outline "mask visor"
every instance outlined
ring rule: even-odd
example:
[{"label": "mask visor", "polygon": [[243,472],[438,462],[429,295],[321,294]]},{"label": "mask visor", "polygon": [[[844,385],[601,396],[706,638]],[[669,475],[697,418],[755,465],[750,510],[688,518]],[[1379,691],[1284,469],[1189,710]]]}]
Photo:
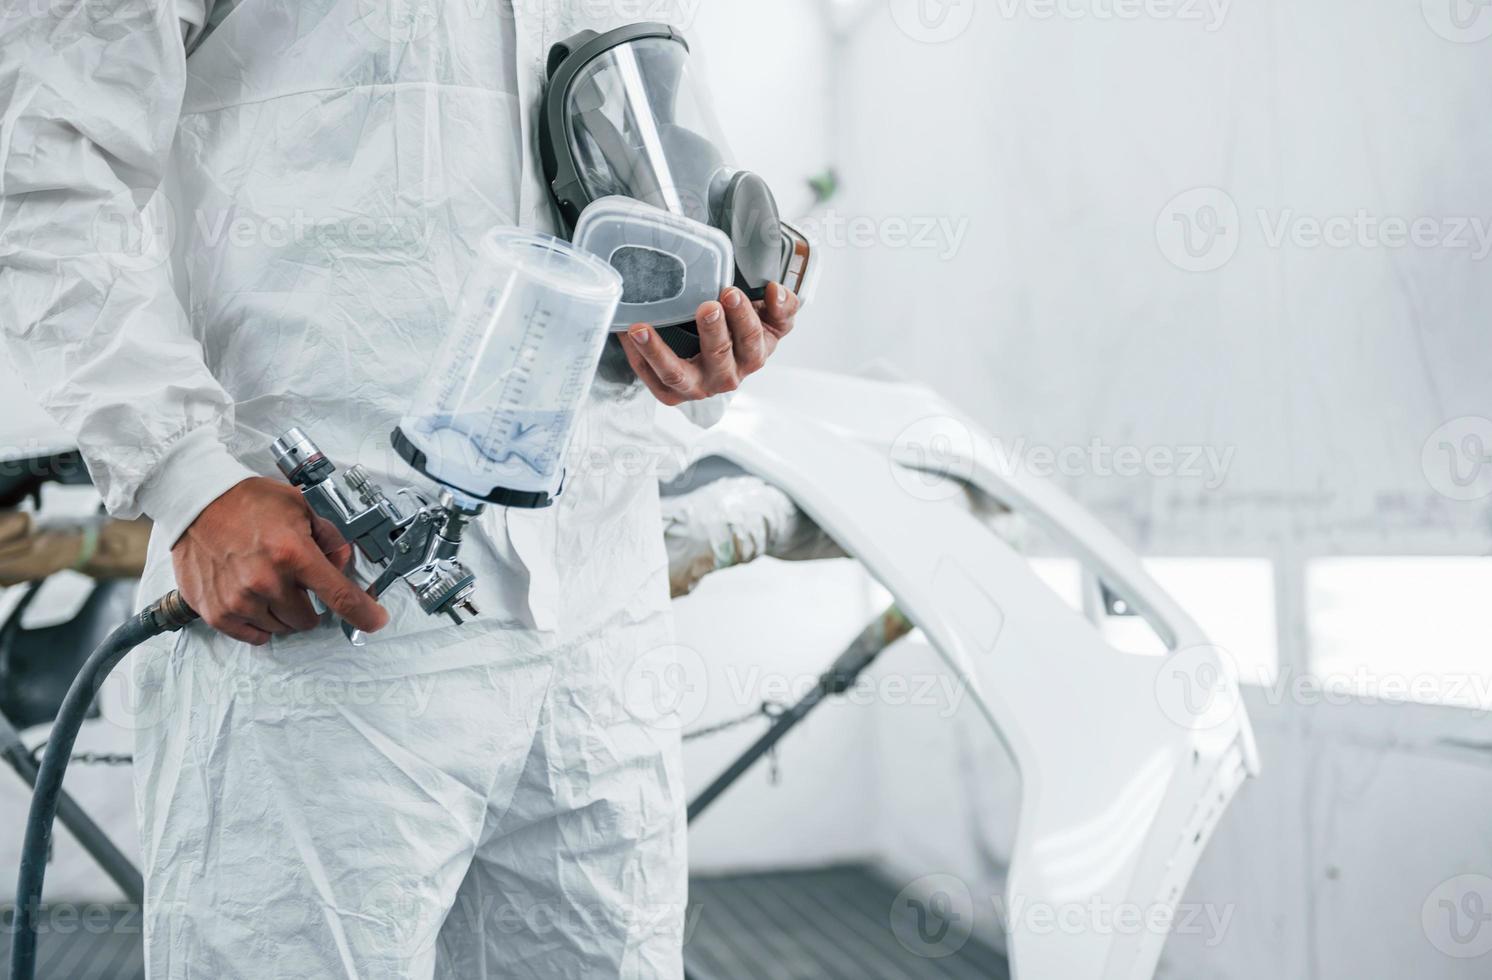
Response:
[{"label": "mask visor", "polygon": [[705,86],[689,66],[689,49],[677,38],[645,37],[616,46],[595,58],[579,72],[569,90],[566,114],[570,122],[568,137],[585,198],[592,201],[609,196],[627,197],[711,225],[711,190],[722,173],[729,170],[728,149]]}]

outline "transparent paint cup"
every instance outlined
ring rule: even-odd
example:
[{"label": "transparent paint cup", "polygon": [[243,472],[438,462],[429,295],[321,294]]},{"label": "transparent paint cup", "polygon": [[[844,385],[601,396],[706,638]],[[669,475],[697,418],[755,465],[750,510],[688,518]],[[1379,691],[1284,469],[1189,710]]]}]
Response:
[{"label": "transparent paint cup", "polygon": [[623,289],[622,277],[606,263],[552,236],[499,228],[485,236],[459,298],[453,323],[400,427],[405,436],[425,457],[425,473],[476,502],[507,493],[556,495],[564,479],[564,458],[574,432],[576,418],[595,376]]}]

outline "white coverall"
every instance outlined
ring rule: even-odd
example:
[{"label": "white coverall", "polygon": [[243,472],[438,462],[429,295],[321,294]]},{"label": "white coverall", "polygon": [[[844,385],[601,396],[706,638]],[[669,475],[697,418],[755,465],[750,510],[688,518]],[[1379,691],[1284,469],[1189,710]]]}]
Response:
[{"label": "white coverall", "polygon": [[[548,47],[580,30],[617,27],[630,5],[574,0],[455,2],[360,0],[219,0],[60,0],[5,6],[0,35],[0,322],[10,350],[42,405],[76,435],[111,512],[156,520],[145,599],[172,588],[169,546],[205,506],[246,476],[276,474],[267,447],[284,428],[301,425],[341,467],[361,463],[392,489],[419,481],[388,449],[388,437],[437,345],[480,235],[497,224],[554,231],[534,145]],[[422,613],[402,584],[387,596],[393,623],[357,650],[332,626],[253,650],[198,626],[128,661],[146,908],[146,962],[150,978],[679,977],[686,895],[685,841],[667,572],[652,454],[654,402],[612,348],[583,415],[565,495],[551,511],[488,511],[462,553],[479,577],[483,618],[462,628]]]}]

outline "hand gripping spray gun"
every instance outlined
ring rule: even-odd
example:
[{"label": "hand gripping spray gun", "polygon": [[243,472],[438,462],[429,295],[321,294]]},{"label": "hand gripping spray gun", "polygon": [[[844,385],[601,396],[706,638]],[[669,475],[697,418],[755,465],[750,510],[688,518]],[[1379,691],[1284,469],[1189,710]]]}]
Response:
[{"label": "hand gripping spray gun", "polygon": [[[355,505],[338,484],[334,465],[299,428],[288,431],[272,447],[278,466],[317,514],[331,522],[380,573],[368,588],[375,599],[403,578],[428,614],[449,616],[459,625],[462,611],[474,617],[474,576],[457,558],[465,529],[488,505],[536,508],[550,505],[564,483],[563,463],[582,402],[594,377],[623,289],[622,278],[608,264],[555,238],[499,229],[484,237],[458,304],[456,322],[392,441],[396,452],[416,470],[443,487],[437,504],[414,493],[415,509],[405,514],[359,466],[349,469],[343,482],[360,503]],[[179,594],[173,591],[115,630],[84,664],[57,715],[36,779],[20,864],[10,980],[35,980],[37,917],[63,779],[80,727],[103,680],[129,651],[151,637],[190,626],[199,617]],[[343,623],[352,642],[361,639]]]},{"label": "hand gripping spray gun", "polygon": [[[335,479],[335,467],[298,427],[277,439],[272,447],[276,463],[287,480],[299,489],[314,513],[331,523],[367,560],[383,569],[366,591],[377,600],[400,578],[410,586],[426,614],[447,615],[458,625],[462,625],[461,610],[474,617],[480,613],[470,598],[475,590],[475,577],[457,558],[466,526],[483,512],[485,504],[467,502],[449,490],[442,492],[438,506],[411,492],[418,509],[406,516],[360,466],[347,470],[345,481],[361,502],[361,510],[351,504]],[[344,633],[355,646],[364,643],[363,635],[346,622],[341,623]]]}]

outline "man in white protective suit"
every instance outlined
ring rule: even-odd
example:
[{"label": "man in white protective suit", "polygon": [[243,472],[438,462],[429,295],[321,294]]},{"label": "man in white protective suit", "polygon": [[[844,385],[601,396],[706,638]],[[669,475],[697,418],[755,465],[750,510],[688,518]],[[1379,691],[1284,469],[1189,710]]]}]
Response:
[{"label": "man in white protective suit", "polygon": [[[178,587],[206,622],[133,655],[127,667],[146,905],[146,963],[150,978],[680,977],[686,894],[684,803],[678,732],[665,704],[629,696],[669,662],[669,586],[655,474],[644,466],[656,401],[699,406],[760,368],[792,327],[799,300],[775,283],[760,304],[731,289],[697,316],[704,354],[683,362],[645,325],[612,340],[575,436],[580,467],[553,509],[486,511],[461,553],[478,577],[483,616],[461,628],[425,614],[402,588],[378,605],[343,573],[350,550],[276,477],[268,446],[287,427],[302,426],[340,466],[360,463],[391,488],[415,482],[387,441],[440,340],[480,236],[496,225],[555,231],[534,145],[548,49],[556,40],[635,19],[634,4],[568,0],[393,4],[368,0],[52,0],[5,5],[0,36],[0,326],[32,393],[77,439],[111,514],[155,521],[144,599]],[[313,608],[309,595],[372,636],[358,649]],[[129,228],[163,232],[133,248]]]}]

